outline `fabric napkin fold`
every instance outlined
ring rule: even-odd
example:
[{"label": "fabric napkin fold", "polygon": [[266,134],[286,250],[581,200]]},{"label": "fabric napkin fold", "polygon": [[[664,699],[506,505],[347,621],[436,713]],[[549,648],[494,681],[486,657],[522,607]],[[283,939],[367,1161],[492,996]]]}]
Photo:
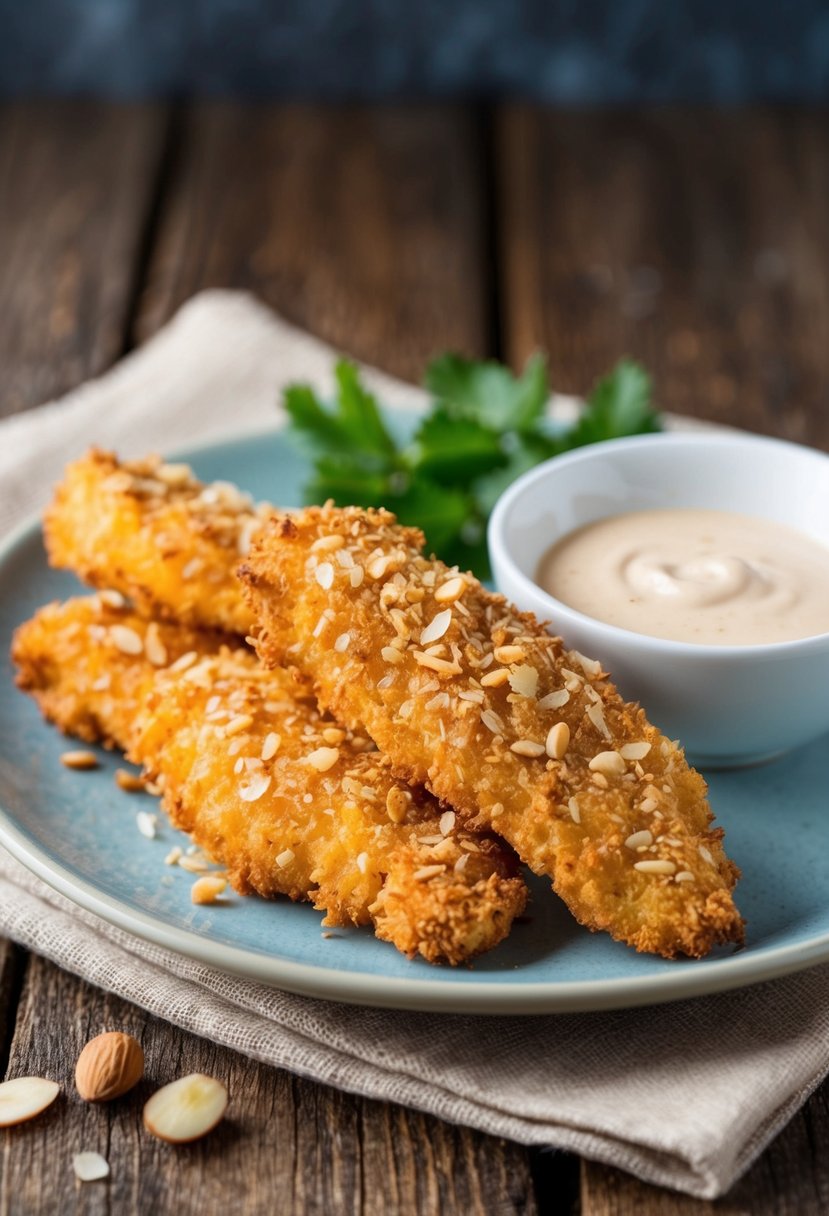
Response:
[{"label": "fabric napkin fold", "polygon": [[[84,978],[196,1034],[206,1036],[264,1062],[364,1095],[410,1105],[443,1118],[528,1144],[564,1149],[622,1168],[645,1180],[709,1198],[723,1193],[754,1160],[829,1071],[829,966],[733,993],[642,1010],[521,1018],[422,1014],[352,1007],[295,996],[223,973],[145,942],[78,908],[0,850],[0,931]],[[193,298],[155,338],[104,376],[55,403],[0,423],[0,535],[43,506],[66,461],[94,441],[128,457],[267,428],[275,423],[278,386],[298,378],[329,389],[334,353],[329,346],[293,328],[242,293],[209,292]],[[367,379],[389,405],[416,407],[423,402],[421,391],[368,368]],[[578,408],[571,398],[554,398],[552,412],[565,417]]]}]

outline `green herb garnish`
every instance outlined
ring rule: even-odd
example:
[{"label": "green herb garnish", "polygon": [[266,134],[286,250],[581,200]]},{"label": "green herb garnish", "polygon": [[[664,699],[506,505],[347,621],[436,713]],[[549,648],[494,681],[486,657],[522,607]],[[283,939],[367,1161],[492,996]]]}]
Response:
[{"label": "green herb garnish", "polygon": [[487,519],[498,496],[517,476],[545,459],[588,443],[660,430],[660,420],[651,402],[651,379],[638,364],[624,359],[594,387],[578,420],[566,430],[553,431],[545,416],[550,391],[546,361],[541,355],[532,356],[519,377],[497,362],[478,362],[447,353],[431,362],[424,381],[433,399],[410,440],[399,444],[389,431],[375,398],[362,385],[356,367],[343,359],[336,365],[336,398],[332,405],[322,402],[311,388],[297,383],[286,388],[283,401],[292,423],[291,430],[312,459],[313,473],[304,490],[307,503],[333,499],[337,505],[387,506],[404,523],[418,526],[425,532],[429,547],[447,563],[470,569],[484,579],[489,572],[485,535]]}]

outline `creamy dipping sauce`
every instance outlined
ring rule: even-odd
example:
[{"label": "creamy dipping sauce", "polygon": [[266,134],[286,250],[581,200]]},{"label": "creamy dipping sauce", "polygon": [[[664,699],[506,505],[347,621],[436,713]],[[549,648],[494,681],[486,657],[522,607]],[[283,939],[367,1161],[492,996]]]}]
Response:
[{"label": "creamy dipping sauce", "polygon": [[829,547],[783,524],[734,513],[697,509],[666,509],[631,512],[599,520],[562,537],[541,559],[536,578],[540,586],[567,605],[595,619],[645,635],[708,645],[746,645],[795,640],[829,631]]}]

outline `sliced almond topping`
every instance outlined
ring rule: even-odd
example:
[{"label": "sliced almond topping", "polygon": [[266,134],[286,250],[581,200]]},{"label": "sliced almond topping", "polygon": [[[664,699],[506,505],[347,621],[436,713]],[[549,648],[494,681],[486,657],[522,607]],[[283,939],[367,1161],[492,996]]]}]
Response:
[{"label": "sliced almond topping", "polygon": [[454,675],[461,674],[462,670],[460,666],[457,662],[448,660],[420,651],[412,651],[413,655],[416,661],[419,665],[432,670],[441,675]]},{"label": "sliced almond topping", "polygon": [[53,1103],[60,1091],[59,1085],[52,1081],[35,1077],[20,1077],[0,1083],[0,1127],[12,1126],[35,1117]]},{"label": "sliced almond topping", "polygon": [[539,709],[546,710],[548,709],[553,710],[561,708],[569,702],[571,693],[564,689],[560,689],[552,692],[539,699],[538,704]]},{"label": "sliced almond topping", "polygon": [[506,683],[509,679],[509,672],[507,668],[501,667],[486,673],[481,677],[480,682],[483,687],[498,687]]},{"label": "sliced almond topping", "polygon": [[522,664],[513,668],[508,677],[511,688],[516,694],[532,700],[536,695],[538,682],[538,672],[533,666]]},{"label": "sliced almond topping", "polygon": [[99,760],[94,752],[82,750],[71,750],[62,753],[60,759],[62,764],[69,769],[81,771],[95,769],[99,767]]},{"label": "sliced almond topping", "polygon": [[429,624],[423,629],[420,635],[420,645],[425,646],[430,645],[444,636],[450,626],[452,618],[452,610],[448,608],[436,614]]},{"label": "sliced almond topping", "polygon": [[399,786],[392,786],[388,791],[386,799],[386,808],[389,819],[395,823],[402,823],[406,818],[411,801],[411,795]]},{"label": "sliced almond topping", "polygon": [[502,645],[494,649],[494,657],[497,662],[505,664],[521,663],[525,657],[525,651],[521,646],[515,645]]},{"label": "sliced almond topping", "polygon": [[271,776],[269,773],[255,772],[250,775],[248,782],[239,786],[238,791],[241,800],[247,802],[254,802],[259,800],[267,791],[271,784]]},{"label": "sliced almond topping", "polygon": [[625,841],[625,847],[634,851],[642,847],[649,847],[653,842],[653,835],[649,830],[644,829],[631,834]]},{"label": "sliced almond topping", "polygon": [[127,655],[134,656],[141,654],[144,649],[144,643],[141,637],[133,628],[120,624],[113,624],[109,630],[109,635],[113,643],[119,651]]},{"label": "sliced almond topping", "polygon": [[102,604],[113,609],[118,610],[122,609],[126,607],[126,599],[119,591],[105,589],[98,592],[98,597]]},{"label": "sliced almond topping", "polygon": [[460,598],[464,591],[466,585],[465,580],[461,577],[457,576],[449,579],[438,587],[434,594],[435,601],[439,603],[451,603]]},{"label": "sliced almond topping", "polygon": [[674,862],[667,860],[662,860],[654,859],[652,860],[645,860],[634,863],[634,869],[642,873],[658,875],[665,875],[670,876],[676,873],[677,868]]},{"label": "sliced almond topping", "polygon": [[316,581],[322,589],[326,590],[330,589],[333,583],[334,573],[334,566],[329,562],[323,562],[318,565],[315,571],[315,577]]},{"label": "sliced almond topping", "polygon": [[311,552],[334,552],[342,548],[345,543],[345,539],[340,535],[326,535],[320,537],[311,544]]},{"label": "sliced almond topping", "polygon": [[225,890],[227,886],[227,882],[225,878],[212,875],[206,875],[196,880],[191,889],[191,902],[196,905],[213,904]]},{"label": "sliced almond topping", "polygon": [[608,776],[618,776],[625,772],[625,762],[618,751],[604,751],[599,753],[590,760],[589,765],[590,770]]},{"label": "sliced almond topping", "polygon": [[229,737],[247,731],[252,726],[254,720],[252,714],[239,714],[230,720],[225,727],[225,735]]},{"label": "sliced almond topping", "polygon": [[73,1154],[72,1162],[75,1175],[81,1182],[91,1182],[108,1177],[110,1173],[110,1168],[106,1159],[97,1152],[87,1151]]},{"label": "sliced almond topping", "polygon": [[266,736],[263,742],[261,753],[261,757],[262,761],[267,761],[273,758],[279,748],[281,741],[281,736],[276,732],[271,731]]},{"label": "sliced almond topping", "polygon": [[177,659],[169,668],[169,672],[176,673],[186,671],[196,663],[198,656],[197,651],[188,651]]},{"label": "sliced almond topping", "polygon": [[636,761],[644,758],[651,751],[651,744],[646,741],[624,744],[619,750],[621,756],[626,760]]},{"label": "sliced almond topping", "polygon": [[485,710],[480,714],[482,723],[494,734],[501,734],[504,728],[502,721],[494,711],[490,710]]},{"label": "sliced almond topping", "polygon": [[608,740],[611,738],[604,716],[602,705],[598,703],[592,703],[586,710],[586,715],[601,734]]},{"label": "sliced almond topping", "polygon": [[388,569],[392,559],[386,555],[381,555],[371,560],[366,567],[366,572],[371,579],[378,580],[384,577]]},{"label": "sliced almond topping", "polygon": [[144,649],[148,660],[153,666],[162,667],[166,665],[168,660],[167,650],[162,640],[159,625],[154,621],[148,625],[144,640]]},{"label": "sliced almond topping", "polygon": [[595,677],[601,674],[602,670],[602,665],[597,661],[588,658],[577,651],[571,651],[570,655],[582,668],[586,675]]},{"label": "sliced almond topping", "polygon": [[320,747],[311,752],[306,758],[308,765],[319,772],[325,772],[329,770],[338,762],[340,755],[339,750],[335,747]]},{"label": "sliced almond topping", "polygon": [[527,739],[522,739],[511,744],[510,750],[519,755],[525,757],[534,758],[543,755],[545,751],[544,745]]},{"label": "sliced almond topping", "polygon": [[439,829],[443,837],[448,836],[454,829],[456,821],[456,815],[454,811],[448,810],[442,814],[439,823]]},{"label": "sliced almond topping", "polygon": [[227,1107],[228,1097],[225,1087],[219,1081],[201,1074],[192,1074],[168,1084],[154,1094],[145,1105],[143,1115],[144,1125],[151,1134],[170,1143],[186,1143],[200,1138],[214,1128],[222,1118]]},{"label": "sliced almond topping", "polygon": [[416,880],[425,880],[436,876],[445,872],[445,864],[425,865],[414,872],[413,877]]},{"label": "sliced almond topping", "polygon": [[553,725],[548,732],[546,740],[546,753],[553,759],[560,760],[564,758],[570,743],[570,730],[568,725],[562,721]]}]

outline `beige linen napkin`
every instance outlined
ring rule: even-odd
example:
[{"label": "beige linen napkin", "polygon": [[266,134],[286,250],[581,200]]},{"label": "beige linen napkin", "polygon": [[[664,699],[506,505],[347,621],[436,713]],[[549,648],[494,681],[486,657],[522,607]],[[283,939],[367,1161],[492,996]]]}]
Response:
[{"label": "beige linen napkin", "polygon": [[[829,966],[735,993],[648,1009],[580,1015],[475,1018],[360,1009],[294,996],[230,976],[143,942],[74,906],[0,851],[0,931],[62,966],[180,1026],[279,1067],[365,1095],[417,1107],[446,1119],[529,1144],[565,1149],[620,1167],[646,1180],[710,1198],[723,1193],[770,1141],[829,1070]],[[245,295],[214,291],[192,299],[162,333],[108,374],[56,403],[0,424],[0,532],[43,504],[66,462],[94,440],[130,456],[265,427],[274,421],[277,387],[294,377],[329,386],[333,353],[327,346],[287,326]],[[373,371],[370,380],[389,404],[418,405],[420,392]],[[556,398],[554,411],[573,411],[574,402]]]}]

